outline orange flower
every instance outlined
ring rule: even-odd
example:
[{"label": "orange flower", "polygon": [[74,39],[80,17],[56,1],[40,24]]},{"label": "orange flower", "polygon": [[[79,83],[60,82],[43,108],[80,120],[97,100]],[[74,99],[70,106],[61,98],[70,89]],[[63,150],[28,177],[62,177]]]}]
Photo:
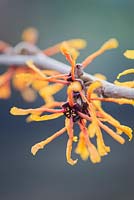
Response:
[{"label": "orange flower", "polygon": [[9,98],[11,93],[10,84],[11,77],[13,76],[14,72],[14,67],[11,67],[7,70],[8,71],[0,75],[0,97],[1,99],[5,99]]},{"label": "orange flower", "polygon": [[[17,67],[11,66],[4,74],[0,75],[0,98],[1,98],[5,99],[10,97],[11,93],[11,81],[12,83],[14,88],[19,91],[24,100],[31,102],[34,101],[37,96],[37,92],[44,99],[45,103],[50,105],[50,103],[54,101],[53,95],[63,88],[65,82],[63,81],[57,80],[57,77],[50,80],[48,77],[53,74],[53,75],[57,75],[59,73],[52,70],[38,70],[31,61],[27,61],[28,69],[27,66],[21,66]],[[0,52],[3,53],[14,50],[15,49],[14,53],[23,54],[28,54],[28,50],[25,47],[26,44],[30,44],[35,45],[38,39],[38,32],[35,28],[31,27],[30,27],[26,29],[25,29],[22,34],[22,38],[23,42],[18,44],[15,48],[12,47],[8,44],[2,41],[0,41]],[[73,54],[79,54],[78,49],[80,49],[85,48],[86,44],[86,41],[82,39],[74,39],[70,40],[64,41]],[[53,46],[42,51],[45,55],[51,56],[57,53],[59,53],[62,42]],[[54,84],[49,84],[50,82],[54,82]],[[22,50],[21,47],[21,43],[22,45]],[[44,78],[46,78],[45,82]]]},{"label": "orange flower", "polygon": [[[97,81],[93,82],[87,88],[85,82],[80,79],[79,71],[78,69],[86,67],[94,58],[102,53],[108,49],[117,47],[118,42],[114,39],[112,39],[107,42],[97,51],[83,61],[82,64],[76,64],[75,59],[75,53],[70,54],[70,50],[65,43],[62,44],[61,49],[62,53],[66,56],[66,59],[70,62],[71,66],[71,70],[70,74],[63,76],[63,74],[60,78],[60,75],[49,77],[49,80],[59,80],[63,81],[63,77],[67,83],[67,97],[66,101],[62,105],[58,105],[58,109],[53,108],[48,108],[44,106],[34,109],[24,109],[13,107],[10,112],[14,115],[29,115],[33,121],[40,121],[51,120],[65,115],[65,126],[57,132],[48,138],[36,144],[32,147],[31,152],[35,155],[38,150],[42,149],[50,142],[67,131],[68,137],[67,145],[66,150],[66,154],[67,162],[72,165],[76,164],[78,159],[72,159],[71,153],[72,153],[73,142],[78,142],[76,147],[75,152],[80,155],[83,160],[87,160],[88,156],[93,163],[98,163],[101,161],[101,157],[107,155],[110,151],[110,146],[105,145],[103,137],[102,130],[103,130],[108,134],[115,140],[121,144],[124,144],[125,140],[120,134],[124,133],[128,136],[130,141],[132,138],[132,129],[127,126],[121,125],[120,122],[107,113],[102,109],[101,101],[109,102],[113,102],[119,104],[134,104],[134,100],[121,98],[121,99],[99,97],[99,96],[96,92],[98,88],[101,88],[101,82]],[[78,125],[80,129],[80,133],[79,138],[74,133],[74,125]],[[42,73],[34,66],[31,66],[38,74]],[[96,145],[92,143],[92,138],[96,136]],[[46,112],[51,113],[51,114],[42,115]],[[111,127],[111,126],[115,129],[114,131]],[[110,128],[108,125],[106,124],[110,124]],[[55,79],[58,77],[60,79]]]}]

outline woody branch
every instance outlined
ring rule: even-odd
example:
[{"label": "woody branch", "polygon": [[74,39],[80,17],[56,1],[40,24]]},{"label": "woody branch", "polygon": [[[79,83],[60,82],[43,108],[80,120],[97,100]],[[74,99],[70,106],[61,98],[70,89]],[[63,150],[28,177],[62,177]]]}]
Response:
[{"label": "woody branch", "polygon": [[[26,64],[26,61],[31,60],[40,68],[45,69],[55,70],[61,73],[69,73],[70,71],[70,66],[67,65],[61,62],[47,56],[40,52],[37,53],[33,55],[25,55],[7,54],[1,54],[0,57],[0,65],[9,66],[13,65],[18,67]],[[84,72],[82,76],[80,78],[88,83],[87,84],[87,85],[96,80],[99,80],[102,84],[102,86],[98,92],[100,94],[107,97],[122,98],[134,99],[134,88],[129,88],[121,86],[114,85],[114,84],[107,81],[101,80],[95,77],[94,76]]]}]

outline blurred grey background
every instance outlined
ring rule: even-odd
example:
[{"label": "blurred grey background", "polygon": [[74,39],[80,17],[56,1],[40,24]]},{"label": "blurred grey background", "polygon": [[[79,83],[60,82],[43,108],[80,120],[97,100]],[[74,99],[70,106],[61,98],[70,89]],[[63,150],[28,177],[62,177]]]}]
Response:
[{"label": "blurred grey background", "polygon": [[[90,199],[95,200],[120,200],[134,200],[134,142],[129,142],[126,136],[126,145],[120,145],[112,139],[104,134],[106,143],[111,146],[111,151],[109,155],[103,158],[100,164],[94,165],[89,161],[83,162],[80,158],[77,165],[73,167],[66,163],[65,151],[67,136],[63,135],[50,144],[42,151],[40,151],[34,158],[29,151],[32,145],[47,137],[64,126],[64,118],[47,122],[33,123],[27,124],[24,117],[14,117],[9,114],[9,109],[14,105],[27,108],[40,106],[43,102],[39,99],[32,104],[24,102],[18,93],[14,91],[11,98],[5,101],[0,100],[0,195],[0,200],[63,200],[71,200],[75,199],[80,200],[86,200]],[[60,41],[72,38],[80,37],[88,40],[88,45],[86,49],[81,51],[81,54],[78,60],[80,62],[88,55],[97,49],[103,42],[112,37],[116,37],[120,43],[119,49],[109,51],[95,60],[86,70],[92,74],[100,72],[106,75],[110,81],[114,81],[117,74],[123,70],[134,66],[134,62],[123,57],[123,52],[127,49],[134,49],[134,0],[86,0],[80,1],[66,0],[40,0],[36,1],[32,0],[0,0],[0,39],[8,42],[15,46],[20,40],[20,36],[23,29],[30,26],[36,27],[40,33],[40,39],[37,45],[43,49]],[[134,127],[134,110],[132,106],[119,106],[112,104],[104,104],[105,109],[119,119],[124,124]],[[59,55],[54,58],[66,62],[63,56]],[[60,93],[56,98],[62,98]]]}]

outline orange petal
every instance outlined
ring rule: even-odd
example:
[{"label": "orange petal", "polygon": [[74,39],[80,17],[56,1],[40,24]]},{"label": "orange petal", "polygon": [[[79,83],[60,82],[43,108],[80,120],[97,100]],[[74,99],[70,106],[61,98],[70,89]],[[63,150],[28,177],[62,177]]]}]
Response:
[{"label": "orange petal", "polygon": [[110,128],[99,121],[99,123],[100,127],[106,131],[111,137],[121,144],[124,144],[125,142],[124,138],[117,134],[111,129]]},{"label": "orange petal", "polygon": [[97,57],[103,53],[107,50],[115,48],[119,47],[118,46],[118,41],[115,39],[113,38],[107,41],[102,45],[100,49],[95,52],[87,57],[82,63],[83,68],[84,68],[88,65]]},{"label": "orange petal", "polygon": [[75,73],[74,75],[75,69],[75,58],[72,58],[70,51],[66,42],[63,42],[61,46],[61,52],[66,58],[71,65],[71,74],[73,81],[75,78]]},{"label": "orange petal", "polygon": [[44,148],[45,146],[46,145],[51,142],[56,138],[63,134],[66,130],[65,126],[64,128],[63,128],[48,138],[43,141],[42,141],[38,143],[33,146],[32,145],[31,152],[34,156],[39,150]]},{"label": "orange petal", "polygon": [[73,141],[73,136],[74,138],[73,131],[73,124],[71,119],[66,118],[65,125],[67,129],[67,131],[69,138],[67,143],[66,154],[67,162],[72,165],[75,165],[77,163],[78,159],[74,160],[71,158],[72,147]]},{"label": "orange petal", "polygon": [[11,93],[10,83],[8,82],[0,86],[0,99],[8,99],[10,97]]},{"label": "orange petal", "polygon": [[[86,41],[82,39],[74,39],[70,40],[63,41],[67,43],[66,44],[70,46],[71,48],[76,49],[82,49],[86,47]],[[61,46],[63,42],[59,43],[55,45],[44,50],[43,51],[46,55],[51,56],[55,54],[59,53],[60,49]]]},{"label": "orange petal", "polygon": [[36,44],[36,43],[38,39],[38,33],[37,29],[36,29],[32,27],[28,27],[30,28],[27,28],[23,31],[22,36],[22,40],[26,41],[27,42],[32,44]]},{"label": "orange petal", "polygon": [[77,81],[72,82],[70,85],[69,85],[67,89],[68,99],[70,106],[73,106],[74,105],[74,101],[73,92],[80,92],[82,89],[81,84]]},{"label": "orange petal", "polygon": [[32,120],[33,121],[42,121],[55,119],[63,115],[63,113],[55,113],[53,114],[40,116],[36,115],[35,114],[30,116],[30,117]]}]

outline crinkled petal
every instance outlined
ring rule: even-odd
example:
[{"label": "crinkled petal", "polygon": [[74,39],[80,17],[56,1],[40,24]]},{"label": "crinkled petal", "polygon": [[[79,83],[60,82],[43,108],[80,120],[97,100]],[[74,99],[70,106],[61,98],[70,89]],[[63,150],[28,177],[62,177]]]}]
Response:
[{"label": "crinkled petal", "polygon": [[51,142],[56,138],[63,134],[66,130],[65,126],[64,128],[63,128],[48,138],[38,143],[33,146],[32,145],[31,152],[34,156],[39,150],[44,148],[47,144]]},{"label": "crinkled petal", "polygon": [[78,155],[79,154],[82,159],[83,160],[87,160],[89,156],[89,152],[88,151],[85,143],[85,139],[83,133],[81,132],[80,131],[78,143],[76,148],[75,151]]},{"label": "crinkled petal", "polygon": [[122,72],[118,74],[117,79],[118,79],[122,76],[129,74],[134,73],[134,69],[132,68],[125,70]]},{"label": "crinkled petal", "polygon": [[77,163],[78,159],[73,160],[71,157],[72,147],[74,135],[72,134],[74,134],[73,131],[73,123],[71,117],[70,119],[66,118],[65,124],[65,128],[66,127],[69,138],[67,144],[66,150],[66,154],[67,162],[72,165],[75,165]]}]

